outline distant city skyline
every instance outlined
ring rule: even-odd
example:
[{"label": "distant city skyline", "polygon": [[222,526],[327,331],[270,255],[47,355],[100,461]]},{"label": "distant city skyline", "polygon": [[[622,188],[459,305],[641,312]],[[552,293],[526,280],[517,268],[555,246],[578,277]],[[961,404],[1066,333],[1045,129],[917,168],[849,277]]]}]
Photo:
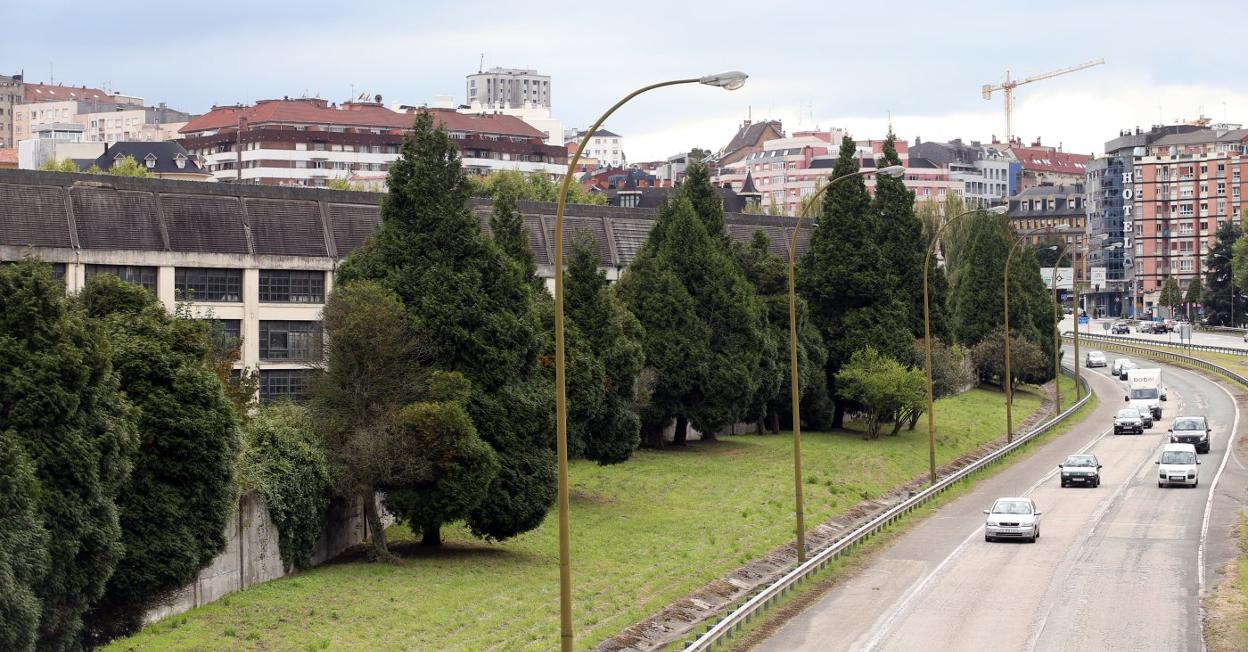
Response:
[{"label": "distant city skyline", "polygon": [[[663,79],[741,68],[752,76],[746,87],[733,93],[692,87],[659,90],[633,102],[607,125],[627,138],[629,162],[656,160],[697,146],[716,149],[727,143],[743,119],[782,119],[786,130],[841,127],[857,138],[882,138],[890,123],[901,138],[982,140],[1005,136],[1001,97],[983,101],[980,86],[1000,81],[1008,68],[1015,79],[1104,57],[1103,66],[1019,88],[1014,123],[1017,137],[1084,153],[1096,153],[1122,129],[1207,116],[1215,121],[1248,122],[1248,77],[1228,48],[1217,42],[1148,37],[1173,18],[1173,4],[1135,2],[1127,10],[1058,0],[1038,8],[982,2],[954,7],[908,0],[866,6],[830,7],[798,2],[771,3],[761,20],[757,5],[733,0],[666,7],[664,12],[617,12],[588,16],[580,4],[556,2],[541,9],[498,2],[474,3],[471,19],[454,5],[414,6],[395,2],[300,3],[297,13],[287,4],[222,1],[207,16],[203,9],[172,5],[155,12],[133,1],[86,7],[68,2],[29,4],[20,9],[20,23],[56,26],[56,46],[49,49],[47,30],[13,30],[0,46],[0,74],[24,71],[27,79],[109,88],[198,114],[217,104],[251,103],[259,99],[308,94],[339,102],[367,92],[389,102],[418,104],[446,94],[463,103],[465,77],[483,65],[534,69],[551,77],[553,113],[567,125],[584,127],[621,96],[639,86]],[[1248,11],[1235,2],[1188,2],[1184,12],[1234,26]],[[129,47],[101,46],[132,29]]]}]

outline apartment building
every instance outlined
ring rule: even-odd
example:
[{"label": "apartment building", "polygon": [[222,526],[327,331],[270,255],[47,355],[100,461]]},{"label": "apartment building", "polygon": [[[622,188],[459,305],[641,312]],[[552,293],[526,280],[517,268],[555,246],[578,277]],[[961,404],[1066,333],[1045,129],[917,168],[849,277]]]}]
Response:
[{"label": "apartment building", "polygon": [[1018,191],[1018,178],[1021,167],[1018,161],[1009,155],[1004,145],[997,142],[982,144],[976,140],[965,144],[960,138],[945,142],[924,142],[917,138],[909,150],[910,156],[926,159],[941,168],[949,170],[951,180],[961,185],[959,189],[963,199],[968,206],[989,207],[1005,203],[1007,199]]},{"label": "apartment building", "polygon": [[[1123,230],[1134,264],[1133,299],[1138,312],[1146,312],[1155,307],[1163,284],[1168,277],[1174,277],[1183,290],[1195,276],[1203,274],[1203,262],[1221,224],[1241,219],[1248,163],[1248,131],[1237,124],[1159,126],[1147,132],[1125,133],[1106,145],[1106,152],[1124,160],[1122,175]],[[1129,152],[1131,167],[1127,168],[1124,161]]]},{"label": "apartment building", "polygon": [[[404,134],[411,130],[416,110],[395,111],[373,102],[348,102],[333,104],[318,98],[261,100],[252,106],[219,106],[192,120],[180,130],[183,146],[194,156],[202,157],[215,180],[276,185],[324,186],[331,179],[380,177],[398,157]],[[447,130],[458,146],[465,170],[482,175],[501,169],[543,173],[555,178],[562,175],[568,159],[564,148],[545,144],[545,134],[513,116],[498,114],[462,114],[450,109],[428,109],[438,124]]]},{"label": "apartment building", "polygon": [[[602,166],[613,168],[626,166],[627,158],[625,154],[622,136],[606,129],[599,129],[594,134],[583,152],[583,156],[591,157],[598,160]],[[574,154],[579,144],[586,135],[587,131],[578,131],[565,140],[569,156]]]},{"label": "apartment building", "polygon": [[[100,96],[92,93],[85,99],[46,99],[15,106],[13,110],[13,129],[16,142],[37,137],[40,127],[51,124],[78,123],[84,127],[83,142],[115,143],[125,141],[161,141],[176,138],[179,129],[191,119],[191,114],[168,108],[164,103],[154,107],[144,106],[141,99],[124,96]],[[61,90],[62,94],[66,91],[61,87],[53,87]],[[114,97],[123,101],[113,101]]]},{"label": "apartment building", "polygon": [[22,74],[10,76],[0,75],[0,149],[17,147],[14,137],[14,108],[23,102],[24,92],[24,86]]},{"label": "apartment building", "polygon": [[467,104],[479,103],[487,108],[502,108],[551,107],[551,76],[538,74],[537,70],[495,67],[466,76],[466,92]]},{"label": "apartment building", "polygon": [[[826,182],[835,165],[844,131],[837,129],[826,131],[798,131],[787,137],[766,141],[761,151],[749,154],[738,162],[721,167],[713,179],[718,185],[729,184],[739,190],[743,189],[748,174],[760,196],[761,204],[766,210],[773,206],[785,215],[795,215],[804,197],[814,194],[822,183]],[[950,191],[959,192],[962,188],[950,175],[950,171],[924,158],[912,156],[906,141],[898,140],[895,144],[899,157],[906,168],[904,179],[907,187],[915,192],[916,200],[942,202]],[[856,142],[860,167],[864,170],[876,169],[876,160],[883,156],[884,140],[866,140]],[[874,192],[875,179],[867,175],[865,182],[869,191]]]},{"label": "apartment building", "polygon": [[1009,147],[1008,153],[1019,165],[1016,193],[1042,184],[1059,185],[1083,184],[1085,178],[1088,164],[1092,157],[1089,155],[1064,152],[1058,147],[1043,146],[1038,139],[1027,148],[1017,143]]}]

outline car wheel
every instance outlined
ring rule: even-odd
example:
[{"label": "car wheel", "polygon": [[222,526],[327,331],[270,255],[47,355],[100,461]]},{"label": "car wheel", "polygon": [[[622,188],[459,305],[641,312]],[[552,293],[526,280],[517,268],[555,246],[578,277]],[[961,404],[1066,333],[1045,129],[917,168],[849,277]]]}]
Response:
[{"label": "car wheel", "polygon": [[1060,484],[1061,488],[1065,488],[1067,487],[1067,483],[1065,481],[1061,481]]},{"label": "car wheel", "polygon": [[1158,487],[1160,488],[1164,488],[1164,483],[1163,483],[1159,481],[1158,483]]},{"label": "car wheel", "polygon": [[986,534],[984,538],[986,542],[993,542],[993,538],[990,536]]}]

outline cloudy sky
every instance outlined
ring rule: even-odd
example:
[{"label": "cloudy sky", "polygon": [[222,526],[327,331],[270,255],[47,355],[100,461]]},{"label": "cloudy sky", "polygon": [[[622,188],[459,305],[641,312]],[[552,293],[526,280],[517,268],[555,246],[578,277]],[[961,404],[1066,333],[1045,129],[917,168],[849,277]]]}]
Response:
[{"label": "cloudy sky", "polygon": [[722,148],[745,117],[782,119],[786,129],[845,127],[857,138],[882,137],[890,119],[902,138],[986,140],[1004,132],[1002,99],[982,100],[980,86],[1001,81],[1008,68],[1016,78],[1103,58],[1104,66],[1019,88],[1014,131],[1023,139],[1062,145],[1067,151],[1096,152],[1121,129],[1206,115],[1217,121],[1248,122],[1248,72],[1240,45],[1248,4],[1236,1],[1043,2],[894,0],[890,2],[700,1],[658,3],[516,2],[435,2],[220,0],[210,3],[67,2],[14,2],[6,13],[10,28],[0,43],[2,72],[25,71],[28,80],[104,86],[198,114],[214,105],[304,94],[345,101],[353,91],[382,94],[386,102],[420,103],[442,94],[464,101],[464,75],[477,70],[482,54],[486,66],[527,67],[551,75],[555,114],[569,126],[586,126],[624,93],[655,81],[739,68],[752,76],[746,87],[736,92],[693,86],[659,89],[628,104],[607,125],[624,136],[630,161],[657,159],[696,146]]}]

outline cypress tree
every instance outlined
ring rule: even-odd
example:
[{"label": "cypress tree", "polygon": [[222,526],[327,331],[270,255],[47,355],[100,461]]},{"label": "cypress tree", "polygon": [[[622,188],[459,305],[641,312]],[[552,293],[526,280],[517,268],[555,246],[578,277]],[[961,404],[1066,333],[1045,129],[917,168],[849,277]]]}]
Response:
[{"label": "cypress tree", "polygon": [[376,234],[341,266],[340,280],[373,279],[394,291],[407,309],[415,331],[428,335],[431,362],[435,369],[461,372],[474,387],[466,407],[479,436],[494,449],[501,467],[483,499],[466,519],[475,535],[504,540],[539,525],[555,497],[553,388],[537,367],[544,342],[530,287],[521,270],[492,239],[485,237],[468,206],[469,186],[461,167],[457,147],[442,128],[435,128],[429,112],[420,112],[399,158],[391,167],[388,182],[390,191],[381,204],[382,223]]},{"label": "cypress tree", "polygon": [[140,442],[129,481],[118,499],[124,554],[109,581],[102,599],[88,617],[87,639],[95,645],[139,630],[145,612],[192,581],[225,547],[224,530],[236,504],[234,471],[239,445],[236,415],[220,381],[207,364],[211,346],[207,323],[172,317],[149,291],[108,274],[91,278],[79,299],[87,315],[99,323],[110,338],[112,366],[131,405]]},{"label": "cypress tree", "polygon": [[[904,179],[877,175],[872,209],[879,219],[879,240],[884,272],[888,279],[887,288],[904,311],[907,326],[914,337],[921,337],[924,331],[922,274],[926,248],[923,236],[923,224],[916,215],[914,192],[905,187]],[[901,161],[895,147],[895,135],[890,133],[884,143],[881,166],[901,165]]]},{"label": "cypress tree", "polygon": [[686,177],[680,188],[680,192],[689,199],[697,216],[701,220],[706,231],[715,240],[717,245],[726,248],[731,241],[726,231],[722,197],[711,182],[709,167],[703,163],[697,162],[689,165],[686,170]]},{"label": "cypress tree", "polygon": [[[100,597],[123,552],[116,498],[129,477],[131,457],[137,443],[125,398],[120,393],[104,333],[91,323],[66,299],[62,284],[53,278],[50,267],[34,260],[0,268],[0,369],[0,436],[20,447],[28,457],[37,485],[37,510],[48,541],[49,571],[31,587],[41,604],[37,647],[52,650],[77,648],[86,610]],[[11,469],[0,468],[0,477],[13,478]]]},{"label": "cypress tree", "polygon": [[[825,193],[817,226],[813,229],[809,249],[800,261],[798,287],[810,305],[812,318],[822,332],[828,352],[825,373],[829,394],[834,397],[835,409],[832,426],[841,428],[848,403],[835,388],[836,374],[855,351],[870,346],[894,360],[909,362],[913,357],[913,340],[903,307],[887,289],[888,276],[883,271],[885,262],[878,243],[880,227],[862,177],[853,177],[837,183]],[[832,174],[834,178],[854,173],[859,169],[854,141],[847,136],[843,140]]]},{"label": "cypress tree", "polygon": [[34,650],[40,617],[40,603],[34,588],[43,580],[48,569],[47,533],[38,513],[38,486],[33,465],[14,432],[2,432],[0,436],[0,649],[19,651]]},{"label": "cypress tree", "polygon": [[[1232,301],[1232,292],[1235,291],[1235,243],[1241,239],[1243,233],[1240,225],[1233,222],[1227,222],[1218,226],[1215,242],[1204,259],[1205,279],[1203,292],[1205,312],[1209,325],[1226,326],[1243,324],[1248,313],[1248,302],[1239,297]],[[1232,304],[1233,302],[1235,315],[1232,320]]]},{"label": "cypress tree", "polygon": [[602,376],[598,385],[586,387],[596,394],[582,399],[599,409],[588,413],[580,429],[584,456],[601,464],[617,463],[627,460],[640,443],[640,417],[638,411],[638,378],[644,362],[641,324],[614,293],[588,236],[575,239],[565,281],[565,315],[586,342],[588,353],[601,368]]},{"label": "cypress tree", "polygon": [[516,196],[511,189],[503,187],[494,199],[490,224],[490,229],[494,239],[506,255],[519,264],[527,281],[537,289],[544,288],[543,280],[537,275],[537,267],[522,217],[517,208]]}]

